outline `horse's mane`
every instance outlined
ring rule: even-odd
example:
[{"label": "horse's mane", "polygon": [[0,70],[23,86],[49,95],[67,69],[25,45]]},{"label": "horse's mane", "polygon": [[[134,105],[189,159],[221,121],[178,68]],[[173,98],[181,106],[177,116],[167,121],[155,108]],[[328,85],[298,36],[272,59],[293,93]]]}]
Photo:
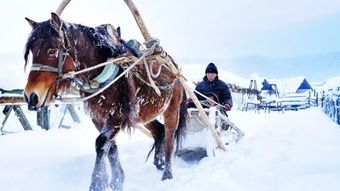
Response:
[{"label": "horse's mane", "polygon": [[94,46],[96,46],[98,50],[102,52],[102,54],[105,54],[107,58],[116,57],[124,53],[126,53],[126,49],[122,46],[113,44],[114,43],[109,40],[109,34],[106,29],[103,25],[101,25],[95,28],[85,26],[81,25],[76,25],[82,32],[86,33],[89,38],[92,42]]},{"label": "horse's mane", "polygon": [[[103,55],[107,58],[116,57],[124,53],[126,53],[126,49],[122,46],[116,45],[111,42],[108,37],[109,35],[104,26],[99,26],[94,28],[78,24],[71,24],[63,21],[63,28],[67,30],[79,31],[87,35],[87,36],[92,43],[97,49]],[[34,27],[31,33],[28,38],[25,48],[24,52],[25,66],[27,65],[29,52],[32,47],[42,42],[42,41],[46,42],[46,40],[56,40],[59,38],[59,34],[52,28],[50,24],[50,20],[39,23],[36,27]]]}]

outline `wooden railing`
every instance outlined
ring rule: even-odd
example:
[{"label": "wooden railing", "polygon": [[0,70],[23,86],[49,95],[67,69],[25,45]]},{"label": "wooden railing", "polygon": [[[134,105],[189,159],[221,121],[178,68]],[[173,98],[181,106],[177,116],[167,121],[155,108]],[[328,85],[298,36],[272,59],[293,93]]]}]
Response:
[{"label": "wooden railing", "polygon": [[340,86],[337,91],[330,91],[326,94],[323,95],[321,99],[321,106],[324,112],[335,122],[340,125]]},{"label": "wooden railing", "polygon": [[[28,120],[24,111],[21,107],[27,107],[27,105],[22,95],[18,94],[14,94],[6,93],[4,94],[0,94],[0,105],[1,109],[3,106],[2,112],[4,116],[4,117],[0,125],[0,130],[1,134],[5,134],[4,129],[9,117],[13,110],[15,115],[21,124],[24,130],[32,130],[32,127]],[[46,106],[37,111],[36,110],[37,121],[37,125],[46,130],[49,130],[51,125],[50,122],[50,112],[49,107],[51,106]],[[61,127],[64,119],[65,114],[68,112],[71,116],[74,122],[80,123],[80,119],[75,109],[74,110],[74,105],[68,104],[66,104],[65,109],[65,111],[57,127]]]}]

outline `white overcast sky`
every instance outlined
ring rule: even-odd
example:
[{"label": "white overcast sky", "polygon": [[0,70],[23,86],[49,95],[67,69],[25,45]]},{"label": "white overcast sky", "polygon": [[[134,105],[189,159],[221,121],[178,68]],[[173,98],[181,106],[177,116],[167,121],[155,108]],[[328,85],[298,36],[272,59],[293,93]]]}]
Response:
[{"label": "white overcast sky", "polygon": [[[247,55],[253,55],[259,53],[256,49],[260,42],[252,39],[260,39],[264,36],[276,31],[330,15],[340,13],[340,0],[334,0],[134,0],[152,36],[158,37],[165,48],[175,57],[229,57]],[[2,2],[0,14],[1,23],[0,52],[22,52],[30,29],[24,18],[24,16],[36,21],[43,21],[50,18],[50,12],[56,10],[61,0],[11,0]],[[122,0],[72,0],[61,16],[64,20],[93,27],[105,23],[109,23],[122,28],[123,38],[128,39],[135,38],[142,41],[142,37],[131,14]],[[301,47],[301,51],[296,54],[306,54]],[[336,47],[328,51],[336,51]],[[333,25],[339,25],[339,21]]]}]

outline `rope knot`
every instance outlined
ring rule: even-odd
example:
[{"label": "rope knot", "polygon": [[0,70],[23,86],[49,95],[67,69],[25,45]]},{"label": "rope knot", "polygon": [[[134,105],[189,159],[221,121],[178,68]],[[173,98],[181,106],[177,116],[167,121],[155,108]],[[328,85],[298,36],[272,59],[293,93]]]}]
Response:
[{"label": "rope knot", "polygon": [[162,46],[161,48],[160,43],[159,39],[158,39],[154,37],[151,37],[149,38],[143,43],[146,47],[147,48],[146,53],[146,55],[151,55],[155,53],[161,53],[162,51]]},{"label": "rope knot", "polygon": [[70,78],[74,78],[75,76],[75,71],[70,71],[70,72],[63,74],[62,79]]}]

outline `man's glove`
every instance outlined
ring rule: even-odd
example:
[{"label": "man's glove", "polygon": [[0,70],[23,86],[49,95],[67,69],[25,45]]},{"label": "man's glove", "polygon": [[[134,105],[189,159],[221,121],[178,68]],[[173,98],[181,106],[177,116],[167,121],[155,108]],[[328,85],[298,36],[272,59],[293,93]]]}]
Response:
[{"label": "man's glove", "polygon": [[228,104],[226,104],[225,103],[224,108],[226,111],[230,111],[231,109],[230,105]]},{"label": "man's glove", "polygon": [[188,104],[189,102],[193,102],[192,98],[188,98],[187,100]]}]

